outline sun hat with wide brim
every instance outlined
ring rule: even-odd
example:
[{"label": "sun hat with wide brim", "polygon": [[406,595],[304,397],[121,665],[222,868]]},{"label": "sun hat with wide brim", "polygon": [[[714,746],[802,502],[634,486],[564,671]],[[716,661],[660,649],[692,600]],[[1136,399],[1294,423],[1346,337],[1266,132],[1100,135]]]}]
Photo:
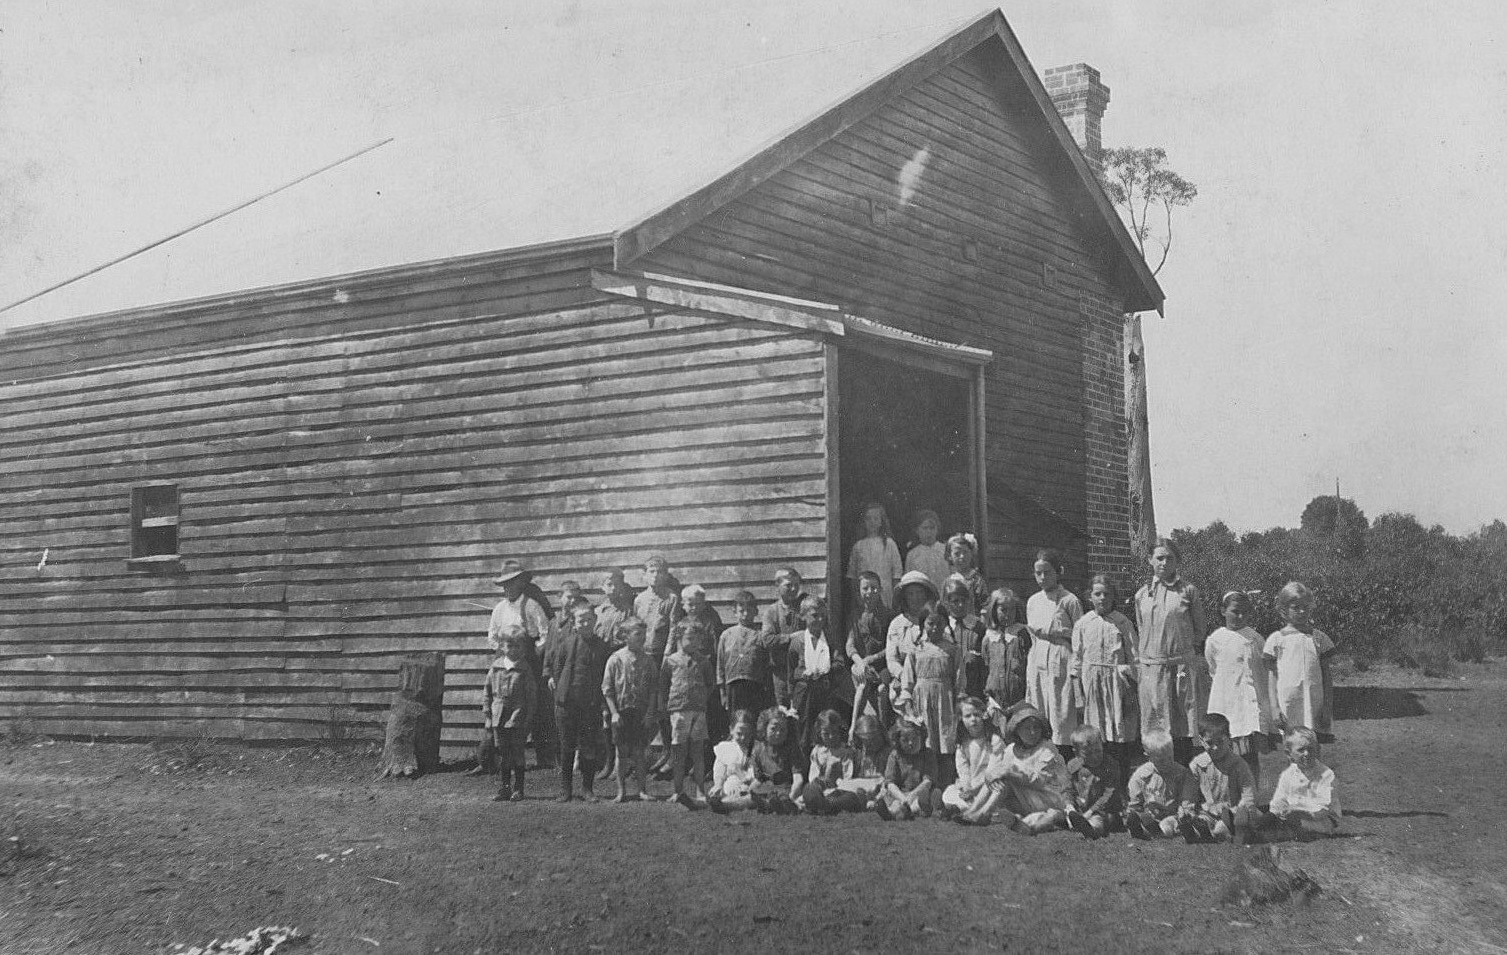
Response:
[{"label": "sun hat with wide brim", "polygon": [[500,585],[520,577],[527,581],[532,575],[526,570],[521,562],[515,559],[509,559],[503,562],[500,574],[494,578],[494,583]]},{"label": "sun hat with wide brim", "polygon": [[913,585],[922,586],[934,600],[940,600],[940,595],[934,582],[923,571],[914,570],[904,573],[894,591],[897,595],[903,592],[907,586]]},{"label": "sun hat with wide brim", "polygon": [[1017,732],[1020,727],[1027,722],[1033,720],[1037,721],[1041,727],[1043,740],[1051,740],[1051,726],[1036,707],[1019,702],[1005,711],[1009,716],[1005,729],[1005,735],[1007,739],[1013,741],[1017,740]]}]

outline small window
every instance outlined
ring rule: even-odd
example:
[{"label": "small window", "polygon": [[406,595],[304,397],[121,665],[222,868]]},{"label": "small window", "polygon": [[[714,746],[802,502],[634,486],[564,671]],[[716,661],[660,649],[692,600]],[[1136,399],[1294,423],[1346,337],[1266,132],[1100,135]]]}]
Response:
[{"label": "small window", "polygon": [[132,491],[132,559],[171,557],[178,556],[179,535],[179,499],[177,486],[172,484],[137,486]]}]

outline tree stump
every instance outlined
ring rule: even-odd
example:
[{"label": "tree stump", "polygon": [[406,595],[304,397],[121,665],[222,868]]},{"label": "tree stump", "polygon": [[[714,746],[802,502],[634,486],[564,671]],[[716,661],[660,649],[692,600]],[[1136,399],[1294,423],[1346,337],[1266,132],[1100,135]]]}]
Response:
[{"label": "tree stump", "polygon": [[445,665],[445,656],[439,653],[409,655],[400,661],[398,687],[394,694],[386,729],[386,736],[378,777],[410,777],[439,771],[440,763],[440,747]]}]

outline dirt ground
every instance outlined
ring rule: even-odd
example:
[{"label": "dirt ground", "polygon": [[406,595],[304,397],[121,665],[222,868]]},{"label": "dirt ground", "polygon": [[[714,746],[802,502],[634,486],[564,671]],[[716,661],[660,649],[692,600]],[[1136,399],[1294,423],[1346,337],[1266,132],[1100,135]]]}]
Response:
[{"label": "dirt ground", "polygon": [[[0,748],[5,847],[0,849],[0,953],[153,953],[240,935],[257,925],[295,925],[314,938],[298,951],[320,953],[477,953],[535,951],[1047,951],[1051,950],[1288,952],[1507,951],[1507,840],[1500,831],[1507,723],[1507,663],[1491,662],[1442,680],[1389,669],[1342,676],[1336,696],[1338,741],[1324,750],[1342,784],[1350,836],[1285,846],[1282,864],[1304,868],[1325,889],[1310,906],[1249,910],[1217,904],[1239,849],[1113,838],[1093,843],[1069,833],[1032,838],[929,821],[885,824],[872,816],[831,818],[693,815],[672,804],[556,806],[554,774],[532,773],[526,803],[493,804],[491,784],[450,772],[409,782],[374,782],[371,751],[17,741]],[[1273,754],[1262,768],[1267,793],[1285,760]]]}]

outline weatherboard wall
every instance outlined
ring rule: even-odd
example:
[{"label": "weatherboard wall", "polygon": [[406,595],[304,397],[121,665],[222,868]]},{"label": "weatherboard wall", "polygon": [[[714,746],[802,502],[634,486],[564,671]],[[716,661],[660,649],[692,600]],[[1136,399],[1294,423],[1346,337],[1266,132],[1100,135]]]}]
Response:
[{"label": "weatherboard wall", "polygon": [[1083,222],[1093,212],[1074,198],[1075,183],[1019,75],[980,48],[884,104],[719,210],[625,266],[838,303],[854,313],[927,336],[992,350],[997,358],[985,370],[988,484],[990,503],[990,576],[1029,586],[1031,556],[1039,546],[1058,546],[1069,554],[1069,581],[1082,586],[1091,570],[1128,571],[1128,492],[1125,479],[1123,411],[1119,403],[1122,333],[1109,256]]},{"label": "weatherboard wall", "polygon": [[[504,557],[521,557],[551,594],[568,577],[596,588],[606,567],[639,565],[648,553],[666,553],[683,580],[703,582],[725,613],[740,588],[770,596],[772,568],[791,564],[817,580],[826,576],[825,370],[822,342],[788,329],[654,310],[569,282],[552,305],[534,279],[460,270],[406,287],[286,302],[174,314],[181,326],[151,348],[153,315],[139,316],[138,340],[116,321],[28,332],[42,374],[0,383],[0,452],[8,462],[0,486],[0,713],[38,732],[109,737],[160,735],[308,739],[379,736],[401,654],[421,649],[447,652],[446,742],[454,747],[474,741],[485,665],[484,631],[497,591],[489,582]],[[180,486],[180,566],[129,567],[131,487],[161,480]],[[95,335],[120,339],[113,362]],[[575,264],[607,264],[594,252]]]}]

